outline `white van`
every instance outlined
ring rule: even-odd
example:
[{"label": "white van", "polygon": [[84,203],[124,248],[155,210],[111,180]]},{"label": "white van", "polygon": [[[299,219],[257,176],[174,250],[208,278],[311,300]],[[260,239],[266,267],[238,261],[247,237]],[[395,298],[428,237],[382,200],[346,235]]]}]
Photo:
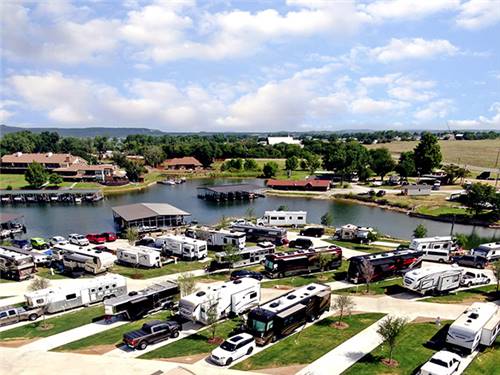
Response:
[{"label": "white van", "polygon": [[432,261],[442,263],[450,263],[451,261],[451,253],[450,249],[432,249],[430,250],[424,250],[423,253],[422,259],[428,261]]}]

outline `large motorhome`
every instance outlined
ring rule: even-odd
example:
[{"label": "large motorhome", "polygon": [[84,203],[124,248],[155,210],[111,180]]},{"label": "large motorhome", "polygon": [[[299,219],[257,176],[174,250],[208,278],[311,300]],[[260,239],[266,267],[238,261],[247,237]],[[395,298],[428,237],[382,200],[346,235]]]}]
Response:
[{"label": "large motorhome", "polygon": [[196,239],[190,237],[173,235],[167,235],[156,238],[155,242],[155,246],[161,248],[164,253],[169,256],[176,256],[186,260],[200,260],[208,256],[207,245],[207,241]]},{"label": "large motorhome", "polygon": [[[41,252],[34,251],[12,246],[3,246],[4,249],[7,250],[17,253],[25,255],[32,256],[34,261],[35,265],[39,266],[40,265],[48,265],[50,264],[52,260],[52,256],[49,254]],[[50,250],[47,251],[50,253]]]},{"label": "large motorhome", "polygon": [[178,295],[179,289],[178,284],[168,281],[152,285],[145,289],[135,292],[130,292],[129,294],[109,299],[104,301],[105,315],[110,316],[122,316],[129,320],[138,320],[151,313],[158,310],[172,305],[174,297]]},{"label": "large motorhome", "polygon": [[118,248],[116,252],[117,260],[119,262],[131,266],[137,266],[141,267],[150,268],[156,267],[161,268],[162,264],[160,251],[150,247],[144,246],[129,246],[131,247]]},{"label": "large motorhome", "polygon": [[186,319],[203,323],[208,325],[210,318],[210,312],[212,308],[215,311],[218,319],[233,315],[237,315],[245,312],[258,305],[260,300],[260,282],[251,278],[244,278],[239,280],[227,281],[221,285],[213,286],[209,286],[202,290],[181,298],[179,305],[179,311],[181,316]]},{"label": "large motorhome", "polygon": [[322,313],[330,309],[331,299],[331,290],[329,286],[316,283],[312,283],[287,293],[264,304],[250,311],[248,317],[246,324],[246,328],[255,338],[257,344],[262,346],[275,341],[281,337],[286,336],[292,333],[298,328],[307,322],[316,320]]},{"label": "large motorhome", "polygon": [[493,343],[500,332],[500,314],[498,306],[493,303],[475,302],[461,314],[450,326],[447,334],[446,343],[452,346],[458,347],[467,351],[472,352],[481,344],[489,347]]},{"label": "large motorhome", "polygon": [[246,223],[248,224],[233,224],[231,227],[232,230],[245,233],[247,241],[258,242],[264,241],[268,241],[273,243],[277,245],[282,245],[288,243],[287,234],[287,230],[283,228],[259,226]]},{"label": "large motorhome", "polygon": [[69,244],[65,245],[55,245],[52,250],[58,255],[60,260],[64,263],[65,254],[69,254],[80,255],[80,257],[68,257],[66,260],[66,266],[73,269],[78,268],[85,270],[87,272],[94,274],[98,274],[106,272],[113,266],[116,260],[116,256],[110,253],[88,248],[84,248],[77,245]]},{"label": "large motorhome", "polygon": [[29,308],[44,308],[47,313],[54,313],[88,305],[94,303],[100,302],[106,299],[123,295],[127,293],[126,279],[118,275],[107,275],[87,280],[70,286],[55,288],[48,288],[32,292],[25,294],[26,303]]},{"label": "large motorhome", "polygon": [[455,289],[459,288],[463,273],[463,269],[457,268],[450,269],[434,268],[422,268],[405,273],[403,280],[404,287],[408,289],[423,295],[428,294],[436,294],[445,293]]},{"label": "large motorhome", "polygon": [[186,229],[185,235],[192,238],[199,239],[206,241],[209,248],[214,249],[221,249],[227,246],[232,246],[242,250],[245,246],[246,241],[246,237],[244,233],[232,231],[224,230],[215,230],[210,228],[204,227],[194,227]]},{"label": "large motorhome", "polygon": [[481,256],[485,258],[490,262],[494,262],[495,261],[500,260],[500,242],[492,242],[494,243],[490,243],[482,244],[476,248],[475,248],[471,251],[472,255],[477,255]]},{"label": "large motorhome", "polygon": [[257,219],[256,224],[262,226],[290,226],[294,227],[303,226],[307,224],[307,211],[265,211],[263,216]]},{"label": "large motorhome", "polygon": [[256,246],[246,247],[237,253],[238,257],[236,259],[224,252],[219,252],[215,254],[215,259],[210,262],[209,269],[212,270],[242,267],[262,263],[265,259],[266,255],[273,254],[275,253],[276,246],[269,242],[259,242]]},{"label": "large motorhome", "polygon": [[0,278],[16,280],[20,281],[28,279],[36,272],[35,264],[32,256],[18,253],[0,247]]},{"label": "large motorhome", "polygon": [[[264,273],[270,278],[281,278],[287,276],[315,272],[330,269],[335,269],[341,267],[342,257],[342,251],[338,246],[331,245],[326,247],[304,250],[300,250],[289,252],[274,253],[266,256]],[[330,256],[329,263],[325,265],[321,265],[323,256]]]},{"label": "large motorhome", "polygon": [[422,264],[422,252],[409,249],[404,249],[402,250],[398,250],[386,252],[382,252],[359,256],[351,257],[349,260],[349,265],[347,273],[347,280],[357,284],[365,281],[363,274],[363,263],[368,262],[373,268],[373,274],[372,281],[377,281],[400,274],[413,269],[420,268]]}]

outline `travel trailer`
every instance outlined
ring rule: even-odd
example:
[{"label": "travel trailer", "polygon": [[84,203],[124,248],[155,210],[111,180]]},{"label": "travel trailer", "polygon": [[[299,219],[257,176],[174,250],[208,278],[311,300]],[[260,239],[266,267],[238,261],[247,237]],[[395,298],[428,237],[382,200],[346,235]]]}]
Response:
[{"label": "travel trailer", "polygon": [[364,282],[363,269],[363,263],[368,262],[373,267],[374,273],[372,281],[377,281],[403,273],[410,270],[420,268],[422,264],[422,252],[408,249],[401,250],[398,250],[386,252],[382,252],[352,257],[349,260],[349,265],[347,273],[347,280],[356,284]]},{"label": "travel trailer", "polygon": [[207,249],[207,241],[196,239],[184,236],[170,235],[158,237],[155,241],[155,246],[162,248],[163,253],[169,256],[176,256],[186,260],[200,260],[207,257],[208,254]]},{"label": "travel trailer", "polygon": [[144,246],[128,246],[130,247],[117,248],[116,254],[118,262],[126,265],[133,266],[137,266],[141,267],[150,268],[156,267],[161,268],[162,265],[161,260],[160,251],[150,247]]},{"label": "travel trailer", "polygon": [[172,306],[174,298],[179,294],[179,288],[177,284],[169,281],[164,282],[152,285],[145,289],[135,292],[130,292],[127,294],[104,301],[105,316],[122,316],[129,320],[136,320],[141,319],[145,316],[155,311]]},{"label": "travel trailer", "polygon": [[31,278],[32,274],[36,272],[35,264],[32,256],[30,255],[23,254],[2,248],[0,248],[0,278],[9,279],[20,281],[25,280]]},{"label": "travel trailer", "polygon": [[415,238],[410,242],[409,248],[413,250],[424,251],[434,249],[432,250],[439,249],[446,249],[452,251],[456,251],[456,244],[454,238],[450,236],[437,236],[435,237]]},{"label": "travel trailer", "polygon": [[476,248],[471,251],[472,255],[477,255],[481,256],[485,258],[490,262],[494,262],[498,260],[500,260],[500,242],[492,242],[494,243],[490,243],[482,244]]},{"label": "travel trailer", "polygon": [[233,246],[241,250],[245,247],[246,237],[244,233],[232,231],[224,230],[216,230],[205,227],[197,228],[199,227],[194,227],[186,229],[185,236],[206,241],[209,248],[214,249],[221,249],[227,246]]},{"label": "travel trailer", "polygon": [[[271,254],[266,256],[264,274],[270,278],[281,278],[287,276],[315,272],[328,269],[335,269],[341,267],[342,257],[342,251],[338,246],[331,245],[325,247],[313,249],[292,251],[293,252],[283,252]],[[328,265],[322,265],[321,256],[330,256]]]},{"label": "travel trailer", "polygon": [[345,241],[351,241],[368,242],[370,233],[374,232],[374,229],[369,227],[361,227],[356,225],[350,224],[346,224],[336,230],[335,236],[339,239]]},{"label": "travel trailer", "polygon": [[258,226],[250,223],[236,223],[231,226],[231,230],[245,233],[247,241],[258,242],[264,241],[268,241],[273,243],[279,246],[288,243],[287,235],[287,231],[283,228]]},{"label": "travel trailer", "polygon": [[263,216],[257,219],[256,224],[262,226],[290,226],[295,227],[302,226],[306,225],[307,221],[307,211],[265,211]]},{"label": "travel trailer", "polygon": [[214,308],[218,319],[243,313],[258,305],[260,300],[260,282],[251,278],[244,278],[232,281],[228,281],[221,285],[213,286],[209,286],[205,289],[184,297],[179,301],[179,310],[181,317],[192,321],[196,321],[205,324],[209,323],[211,309]]},{"label": "travel trailer", "polygon": [[274,254],[276,246],[269,242],[259,242],[256,246],[246,247],[237,253],[238,257],[235,261],[231,256],[226,254],[226,252],[219,252],[215,254],[214,260],[212,260],[209,266],[209,270],[213,271],[218,269],[235,268],[247,266],[264,262],[266,255]]},{"label": "travel trailer", "polygon": [[66,266],[73,269],[78,268],[82,269],[91,274],[98,274],[106,272],[113,266],[116,260],[116,256],[108,252],[104,252],[99,250],[84,248],[77,245],[69,244],[65,245],[57,245],[53,247],[53,251],[64,264],[65,260],[65,255],[69,254],[80,255],[80,257],[66,257]]},{"label": "travel trailer", "polygon": [[481,344],[489,347],[493,343],[500,332],[500,314],[498,306],[493,303],[475,302],[461,314],[450,326],[447,334],[446,343],[451,346],[457,347],[468,352],[472,352]]},{"label": "travel trailer", "polygon": [[447,269],[425,268],[414,270],[405,273],[403,279],[403,286],[408,289],[423,295],[428,294],[438,294],[445,293],[458,288],[461,286],[461,281],[463,273],[463,269]]},{"label": "travel trailer", "polygon": [[11,251],[17,253],[30,256],[33,257],[34,262],[36,266],[43,265],[48,265],[50,264],[52,260],[52,256],[50,255],[51,251],[49,249],[45,252],[40,252],[34,251],[12,246],[1,246],[6,250]]},{"label": "travel trailer", "polygon": [[262,346],[275,341],[294,332],[298,328],[317,319],[324,312],[330,310],[331,296],[331,290],[329,286],[317,283],[312,283],[297,289],[293,290],[258,307],[253,309],[249,312],[246,324],[246,330],[254,336],[257,344]]},{"label": "travel trailer", "polygon": [[106,299],[123,295],[127,293],[126,279],[118,275],[107,275],[83,281],[70,286],[55,288],[48,288],[32,292],[25,294],[26,305],[30,308],[36,308],[43,307],[47,313],[55,313],[95,303],[100,302]]}]

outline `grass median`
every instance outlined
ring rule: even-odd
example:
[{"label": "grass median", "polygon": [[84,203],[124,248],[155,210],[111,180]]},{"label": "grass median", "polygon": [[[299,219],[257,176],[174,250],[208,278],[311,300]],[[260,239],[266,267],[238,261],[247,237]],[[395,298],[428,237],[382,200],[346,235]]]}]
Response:
[{"label": "grass median", "polygon": [[41,319],[35,322],[8,330],[0,332],[0,340],[15,339],[27,339],[47,337],[79,327],[93,322],[104,314],[104,307],[99,305],[64,314],[59,316],[45,319],[45,322]]},{"label": "grass median", "polygon": [[402,284],[403,282],[401,277],[392,279],[379,281],[370,283],[369,290],[370,291],[366,292],[366,284],[359,284],[353,287],[343,289],[339,289],[334,291],[335,294],[365,295],[379,295],[383,294],[392,295],[400,293],[407,292],[407,290],[403,288]]},{"label": "grass median", "polygon": [[260,369],[282,367],[294,365],[309,364],[322,356],[355,335],[382,318],[385,314],[371,313],[364,313],[345,318],[344,321],[349,324],[348,328],[341,330],[330,327],[336,321],[333,317],[324,319],[308,327],[301,332],[286,338],[274,345],[250,357],[232,368],[242,370],[255,370]]},{"label": "grass median", "polygon": [[189,262],[185,261],[180,261],[175,264],[168,264],[161,268],[152,268],[148,269],[140,268],[129,267],[121,265],[114,265],[110,271],[121,275],[127,277],[134,279],[146,279],[173,274],[181,272],[187,272],[202,269],[209,263],[205,263],[196,261]]},{"label": "grass median", "polygon": [[500,374],[500,337],[498,337],[493,346],[487,348],[476,357],[470,365],[464,372],[464,375],[496,375]]},{"label": "grass median", "polygon": [[464,290],[455,293],[451,293],[446,295],[427,298],[421,300],[425,302],[438,303],[465,303],[494,301],[500,299],[500,292],[496,292],[496,285],[487,285],[481,287]]}]

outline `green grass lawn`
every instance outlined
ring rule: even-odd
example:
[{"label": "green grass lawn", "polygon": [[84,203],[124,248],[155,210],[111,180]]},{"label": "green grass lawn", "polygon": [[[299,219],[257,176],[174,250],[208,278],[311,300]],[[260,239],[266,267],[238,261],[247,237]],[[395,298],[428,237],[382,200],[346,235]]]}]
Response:
[{"label": "green grass lawn", "polygon": [[325,283],[342,280],[345,280],[348,262],[344,260],[340,268],[336,270],[319,273],[304,275],[295,276],[272,280],[263,282],[261,287],[269,288],[273,287],[277,285],[283,286],[300,287],[312,283]]},{"label": "green grass lawn", "polygon": [[404,375],[415,374],[417,369],[422,365],[434,354],[435,350],[424,346],[430,339],[437,335],[444,340],[448,328],[447,324],[438,328],[434,323],[410,323],[402,335],[394,352],[394,359],[400,363],[397,368],[389,368],[380,361],[388,356],[388,351],[386,346],[382,345],[378,347],[370,353],[366,355],[355,364],[342,374],[344,375],[376,375],[380,374],[389,375]]},{"label": "green grass lawn", "polygon": [[54,272],[54,274],[52,274],[48,268],[39,267],[38,269],[37,267],[37,272],[36,274],[37,276],[51,280],[66,279],[68,279],[68,277],[58,273]]},{"label": "green grass lawn", "polygon": [[348,329],[340,330],[331,327],[331,324],[335,322],[335,318],[326,318],[305,329],[301,332],[287,338],[267,349],[253,356],[234,366],[233,369],[244,370],[253,370],[302,364],[308,364],[314,361],[353,336],[382,318],[385,314],[371,313],[363,313],[365,314],[353,315],[344,319],[349,325]]},{"label": "green grass lawn", "polygon": [[164,320],[170,317],[171,315],[170,311],[162,311],[144,319],[128,323],[84,338],[53,349],[53,351],[72,351],[84,349],[95,346],[102,345],[111,345],[120,346],[122,343],[123,334],[130,331],[140,329],[145,322],[156,319]]},{"label": "green grass lawn", "polygon": [[190,262],[180,261],[176,264],[169,264],[161,268],[153,268],[149,269],[137,268],[129,267],[121,265],[114,265],[110,271],[133,279],[146,279],[182,272],[192,271],[195,270],[202,269],[208,264],[196,261]]},{"label": "green grass lawn", "polygon": [[346,241],[332,240],[324,240],[327,242],[343,247],[354,250],[370,253],[386,251],[394,250],[391,248],[383,247],[357,243],[353,242]]},{"label": "green grass lawn", "polygon": [[[211,344],[206,341],[211,337],[211,333],[209,329],[205,329],[197,333],[145,354],[138,358],[145,359],[170,358],[207,353],[211,352],[216,346]],[[232,330],[242,323],[238,320],[228,320],[219,324],[216,331],[216,336],[227,338]]]},{"label": "green grass lawn", "polygon": [[[376,282],[370,284],[369,291],[368,295],[372,294],[376,295],[385,294],[391,295],[407,291],[402,286],[402,278],[398,277],[393,279]],[[343,289],[336,290],[332,293],[337,294],[366,294],[366,284],[360,284],[356,286]]]},{"label": "green grass lawn", "polygon": [[466,370],[464,371],[464,375],[500,375],[500,337],[498,337],[493,346],[486,349],[477,356]]},{"label": "green grass lawn", "polygon": [[6,188],[11,185],[12,189],[18,189],[29,186],[28,185],[28,184],[24,177],[24,174],[7,174],[1,173],[0,176],[0,189],[8,189]]},{"label": "green grass lawn", "polygon": [[451,293],[446,295],[427,298],[422,300],[426,302],[441,303],[452,303],[473,302],[492,301],[500,299],[500,292],[496,293],[496,285],[488,285],[480,287],[461,291],[455,293]]},{"label": "green grass lawn", "polygon": [[46,337],[88,324],[105,313],[102,305],[85,308],[71,313],[69,313],[56,317],[50,318],[46,318],[45,323],[51,327],[48,329],[42,329],[42,321],[40,320],[33,323],[0,332],[0,340],[19,338],[27,338]]}]

